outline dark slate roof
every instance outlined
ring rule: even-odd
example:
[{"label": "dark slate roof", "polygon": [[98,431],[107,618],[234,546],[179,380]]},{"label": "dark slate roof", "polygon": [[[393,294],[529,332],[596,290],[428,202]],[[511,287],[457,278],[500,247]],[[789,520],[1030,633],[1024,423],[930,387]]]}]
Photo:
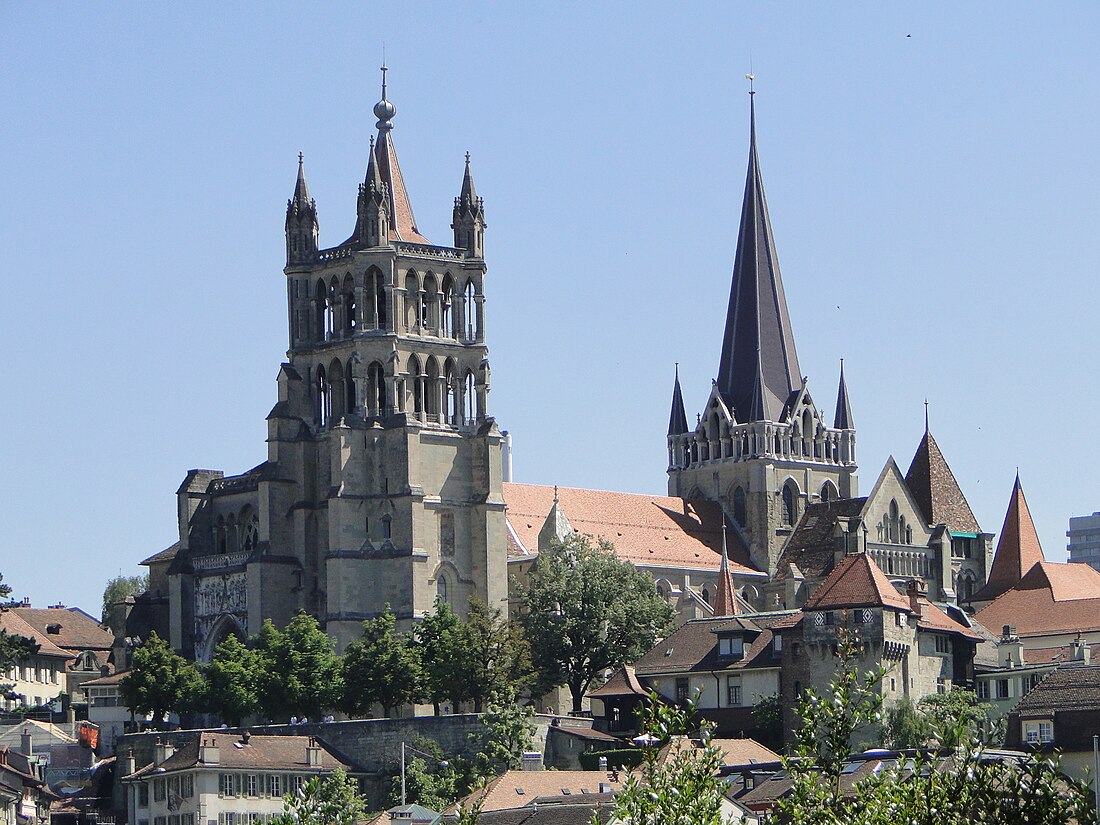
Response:
[{"label": "dark slate roof", "polygon": [[[790,613],[775,612],[751,616],[751,630],[748,617],[740,617],[732,621],[729,617],[690,620],[636,661],[633,669],[639,680],[647,676],[694,671],[711,671],[780,666],[780,659],[773,651],[773,634],[771,628]],[[745,629],[746,643],[744,657],[738,660],[718,657],[718,630]]]},{"label": "dark slate roof", "polygon": [[1017,474],[987,583],[972,597],[972,601],[984,601],[994,599],[1018,584],[1033,567],[1044,560],[1042,548]]},{"label": "dark slate roof", "polygon": [[981,529],[965,497],[939,447],[927,428],[904,478],[928,525],[945,524],[951,532],[980,533]]},{"label": "dark slate roof", "polygon": [[688,432],[687,418],[678,375],[678,367],[677,365],[670,417],[668,435],[680,435]]},{"label": "dark slate roof", "polygon": [[1057,711],[1100,711],[1100,665],[1076,665],[1070,664],[1061,666],[1051,673],[1029,692],[1013,709],[1013,713],[1022,715],[1037,714],[1052,714]]},{"label": "dark slate roof", "polygon": [[717,384],[724,399],[739,421],[774,419],[786,400],[801,384],[801,376],[770,223],[757,153],[754,98],[752,98],[749,163]]},{"label": "dark slate roof", "polygon": [[178,553],[181,546],[179,541],[140,562],[141,565],[149,565],[153,563],[164,562],[168,562],[174,559]]},{"label": "dark slate roof", "polygon": [[804,575],[814,578],[824,576],[832,569],[834,555],[833,530],[838,517],[854,518],[861,513],[867,501],[866,496],[810,504],[806,506],[801,519],[785,545],[778,566],[780,577],[786,576],[787,563],[794,563]]},{"label": "dark slate roof", "polygon": [[835,429],[855,429],[854,420],[848,395],[842,361],[841,366],[837,401],[833,425]]}]

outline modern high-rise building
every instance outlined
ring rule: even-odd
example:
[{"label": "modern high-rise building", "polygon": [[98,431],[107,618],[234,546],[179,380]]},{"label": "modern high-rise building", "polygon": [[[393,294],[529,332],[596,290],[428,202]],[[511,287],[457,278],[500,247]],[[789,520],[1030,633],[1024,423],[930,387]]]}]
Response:
[{"label": "modern high-rise building", "polygon": [[1100,571],[1100,512],[1095,512],[1090,516],[1071,517],[1069,523],[1069,529],[1066,534],[1069,539],[1067,547],[1069,554],[1069,561],[1084,563]]}]

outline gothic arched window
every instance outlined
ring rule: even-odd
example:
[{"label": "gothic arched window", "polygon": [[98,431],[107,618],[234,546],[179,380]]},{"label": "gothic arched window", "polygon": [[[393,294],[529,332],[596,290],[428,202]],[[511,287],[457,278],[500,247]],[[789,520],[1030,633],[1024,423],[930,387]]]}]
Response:
[{"label": "gothic arched window", "polygon": [[316,402],[316,418],[319,426],[326,426],[329,422],[331,411],[331,392],[329,383],[323,366],[319,366],[315,385],[316,393],[315,404]]},{"label": "gothic arched window", "polygon": [[735,490],[733,496],[733,512],[736,523],[744,529],[747,525],[747,516],[746,495],[744,489],[739,485]]},{"label": "gothic arched window", "polygon": [[476,329],[475,288],[472,280],[468,280],[465,287],[464,294],[464,330],[465,340],[470,341],[476,340]]},{"label": "gothic arched window", "polygon": [[784,486],[782,492],[782,523],[787,526],[793,526],[795,523],[797,512],[796,504],[797,500],[797,494],[795,490],[793,482],[788,481]]}]

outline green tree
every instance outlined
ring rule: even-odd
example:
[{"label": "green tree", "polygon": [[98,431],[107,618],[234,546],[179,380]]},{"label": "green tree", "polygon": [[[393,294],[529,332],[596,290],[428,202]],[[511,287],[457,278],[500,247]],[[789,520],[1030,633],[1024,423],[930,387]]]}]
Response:
[{"label": "green tree", "polygon": [[770,696],[758,696],[751,710],[751,717],[755,726],[755,737],[769,747],[776,749],[781,748],[783,743],[783,702],[781,694],[777,693]]},{"label": "green tree", "polygon": [[150,714],[153,727],[160,728],[169,712],[183,713],[196,707],[203,692],[203,680],[193,663],[189,662],[177,653],[153,631],[146,641],[134,651],[131,668],[120,684],[122,695],[132,712]]},{"label": "green tree", "polygon": [[927,752],[924,756],[898,762],[860,781],[843,793],[840,781],[849,742],[856,730],[879,719],[882,701],[876,689],[876,673],[860,674],[857,667],[858,639],[841,635],[838,646],[840,662],[837,676],[820,696],[808,691],[798,707],[801,720],[791,758],[783,760],[794,784],[789,794],[779,801],[775,820],[782,825],[809,823],[830,825],[892,825],[903,822],[924,825],[966,825],[981,823],[1005,825],[1062,825],[1096,821],[1087,792],[1058,775],[1056,762],[1041,757],[989,758],[978,740],[962,738],[958,747]]},{"label": "green tree", "polygon": [[[414,802],[435,811],[442,811],[469,792],[472,774],[470,762],[460,757],[446,758],[438,742],[424,737],[416,737],[406,751],[405,781],[407,802]],[[401,802],[401,777],[399,773],[392,778],[389,803],[395,805]]]},{"label": "green tree", "polygon": [[343,677],[344,687],[342,708],[350,714],[368,714],[374,704],[381,704],[386,716],[395,708],[419,699],[421,674],[418,648],[410,637],[396,631],[396,619],[388,608],[383,615],[363,622],[362,638],[348,644],[343,657]]},{"label": "green tree", "polygon": [[101,616],[101,623],[105,625],[116,635],[120,635],[123,630],[122,621],[123,613],[115,609],[116,605],[128,597],[135,596],[144,592],[148,589],[149,581],[148,574],[135,576],[119,576],[112,578],[107,582],[103,594]]},{"label": "green tree", "polygon": [[520,705],[512,698],[493,698],[480,718],[485,729],[484,734],[469,733],[470,741],[480,749],[475,760],[475,771],[478,779],[485,779],[509,769],[515,769],[521,766],[523,753],[531,748],[536,728],[534,720],[534,709],[530,706]]},{"label": "green tree", "polygon": [[418,647],[422,671],[422,686],[425,699],[433,703],[435,714],[439,716],[441,704],[449,700],[455,707],[466,697],[461,675],[463,662],[470,660],[467,648],[467,637],[464,633],[461,620],[446,602],[437,596],[434,610],[417,625],[414,638]]},{"label": "green tree", "polygon": [[928,722],[932,733],[941,747],[953,748],[971,739],[978,739],[987,742],[993,727],[990,722],[993,706],[979,700],[975,692],[961,687],[955,687],[943,694],[931,694],[922,698],[917,705]]},{"label": "green tree", "polygon": [[289,793],[284,796],[284,813],[272,818],[273,825],[353,825],[365,817],[365,802],[357,791],[355,781],[349,778],[343,769],[338,768],[325,777],[311,777],[304,785],[300,793]]},{"label": "green tree", "polygon": [[530,682],[532,675],[531,649],[519,624],[503,619],[500,609],[490,608],[481,600],[474,598],[470,600],[466,619],[460,630],[465,643],[460,647],[465,656],[461,663],[460,679],[464,685],[464,694],[473,701],[475,712],[481,712],[486,701],[497,696],[503,701],[510,701]]},{"label": "green tree", "polygon": [[260,710],[258,687],[261,675],[257,655],[234,635],[230,635],[216,647],[213,659],[203,670],[205,684],[203,693],[202,710],[213,713],[232,726],[239,726],[244,718],[256,714]]},{"label": "green tree", "polygon": [[334,652],[334,642],[320,627],[315,618],[300,612],[288,624],[284,631],[279,631],[269,620],[265,621],[253,644],[259,670],[257,685],[260,708],[269,719],[285,721],[291,716],[318,718],[323,710],[336,706],[342,694],[341,668],[340,661]]},{"label": "green tree", "polygon": [[567,684],[572,696],[574,712],[581,712],[583,697],[593,680],[606,670],[618,668],[644,654],[672,625],[672,609],[657,593],[654,583],[647,575],[615,557],[612,545],[601,538],[595,547],[587,536],[573,535],[562,542],[555,542],[540,554],[529,587],[521,589],[523,623],[543,690]]},{"label": "green tree", "polygon": [[[40,647],[32,638],[11,634],[4,629],[0,629],[0,674],[7,674],[12,668],[25,662],[37,653]],[[0,698],[15,699],[14,694],[11,693],[12,683],[0,683]],[[3,577],[0,573],[0,600],[5,600],[9,598],[11,593],[11,587],[3,583]],[[5,608],[0,605],[0,613]]]},{"label": "green tree", "polygon": [[927,718],[908,697],[903,697],[888,708],[884,715],[883,735],[886,743],[895,748],[920,748],[926,744],[932,732]]},{"label": "green tree", "polygon": [[[648,747],[641,765],[628,776],[612,804],[615,819],[635,825],[722,825],[721,807],[727,785],[718,773],[722,763],[721,750],[712,743],[713,729],[708,721],[696,726],[693,704],[683,708],[667,705],[654,692],[644,707],[642,717],[644,731],[666,745],[662,747]],[[700,746],[687,737],[688,732],[695,732]],[[595,816],[591,822],[599,823]]]}]

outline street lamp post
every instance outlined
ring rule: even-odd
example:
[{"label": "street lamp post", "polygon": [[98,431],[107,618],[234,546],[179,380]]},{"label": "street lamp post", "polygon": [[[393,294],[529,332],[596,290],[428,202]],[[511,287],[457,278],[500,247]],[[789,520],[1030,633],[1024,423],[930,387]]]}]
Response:
[{"label": "street lamp post", "polygon": [[[426,753],[411,746],[410,747],[402,740],[400,754],[400,797],[402,806],[406,805],[406,752],[407,750],[428,758],[434,761],[438,758],[433,755]],[[445,768],[449,766],[449,762],[445,760],[441,760],[437,762],[439,767]]]}]

